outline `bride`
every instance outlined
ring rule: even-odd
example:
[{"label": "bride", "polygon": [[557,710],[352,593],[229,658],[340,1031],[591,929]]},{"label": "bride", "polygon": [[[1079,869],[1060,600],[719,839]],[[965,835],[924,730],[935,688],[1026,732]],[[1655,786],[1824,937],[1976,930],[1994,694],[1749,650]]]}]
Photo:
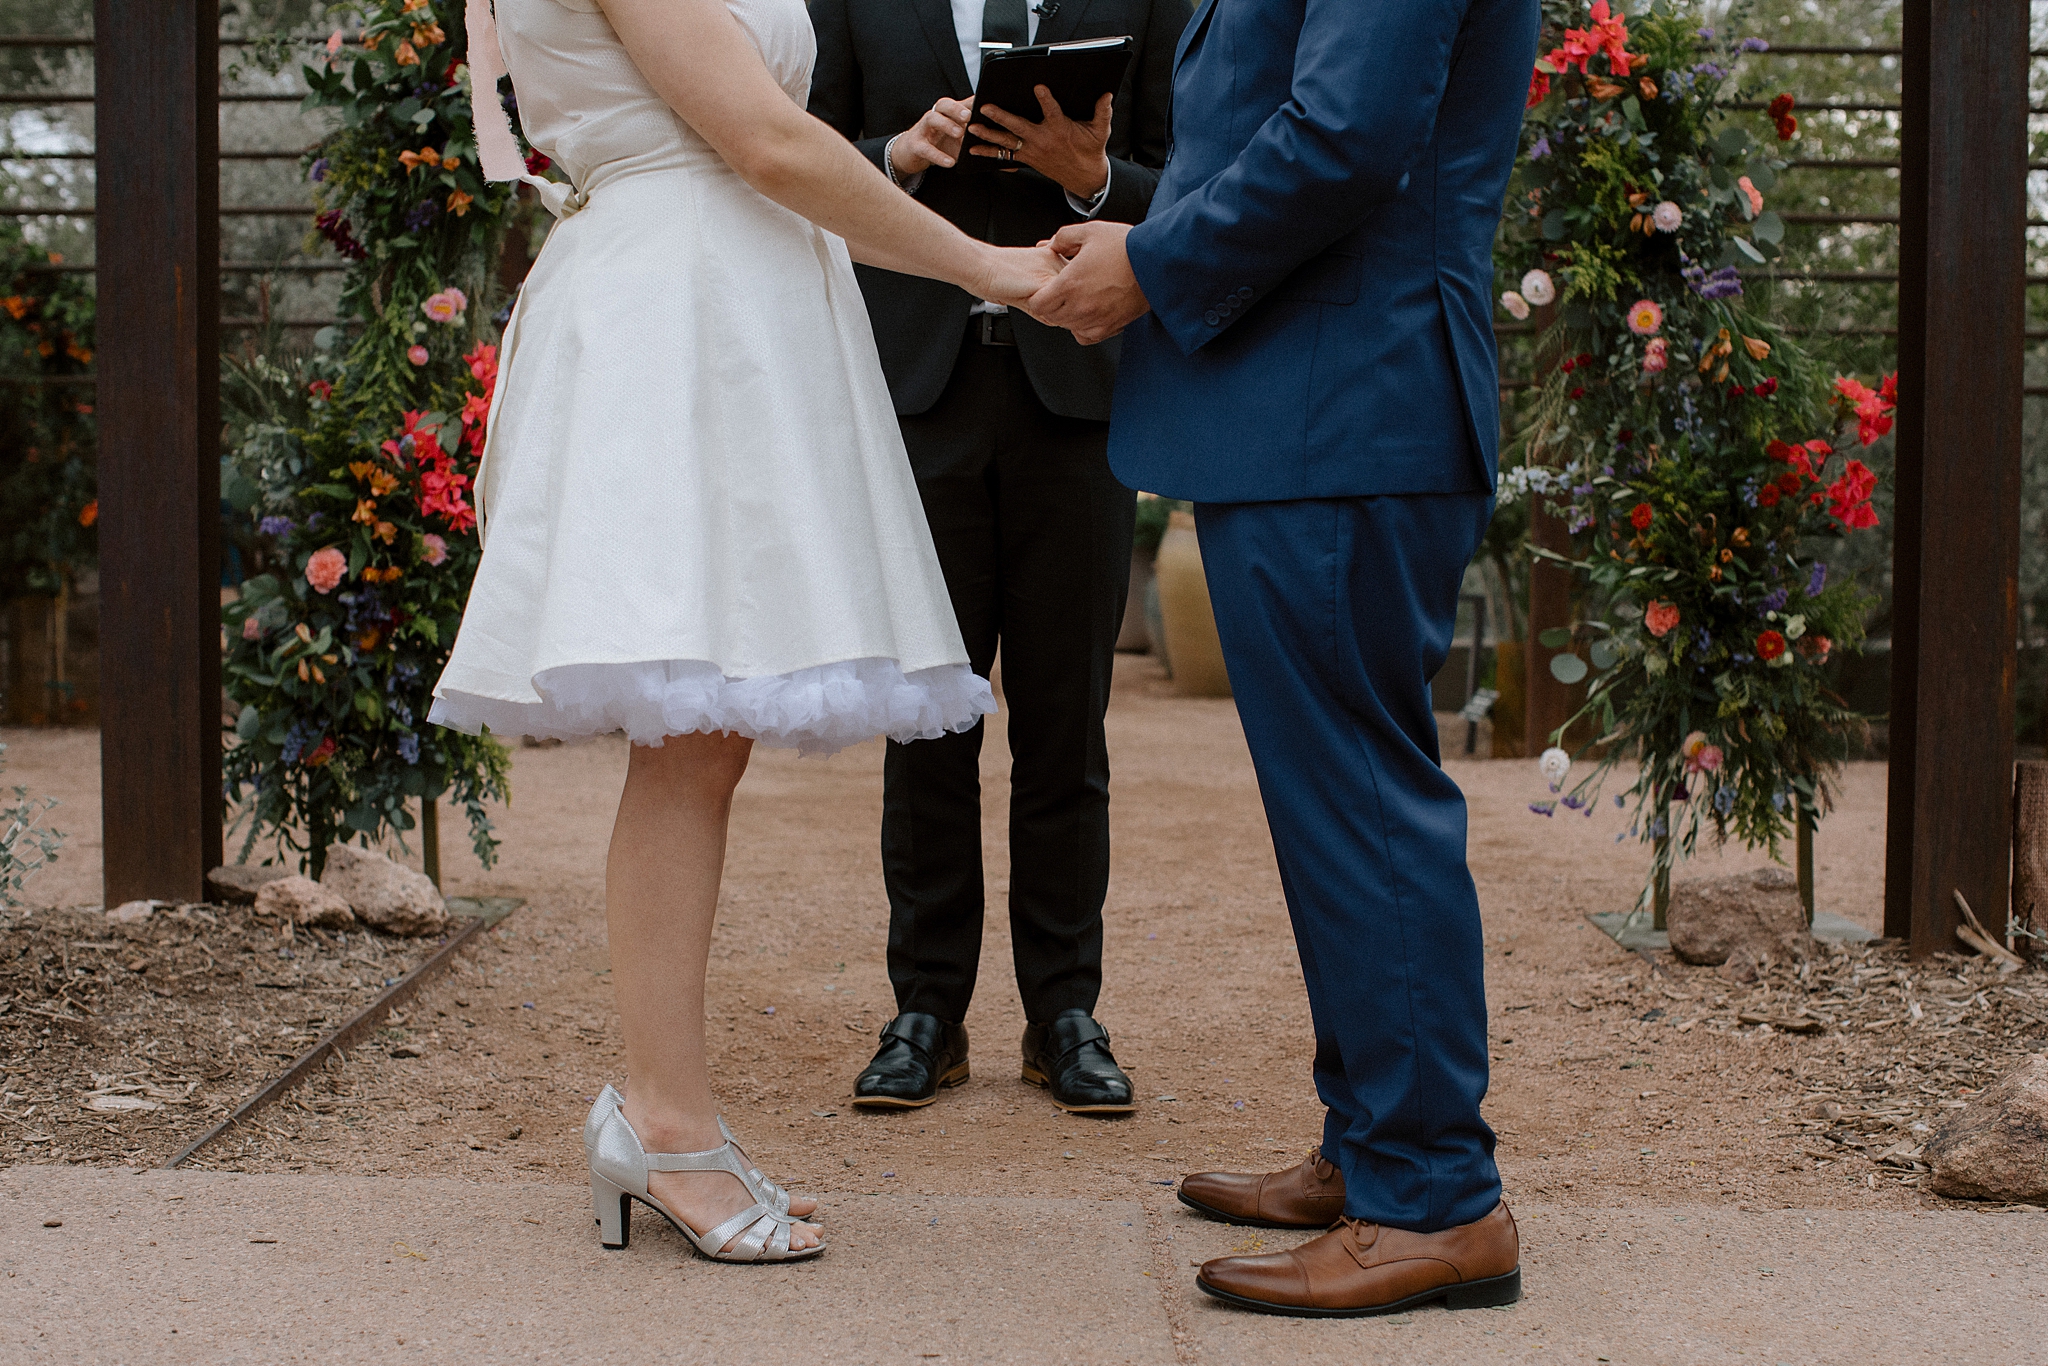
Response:
[{"label": "bride", "polygon": [[[468,0],[479,150],[491,179],[531,179],[560,220],[530,274],[507,330],[478,493],[487,545],[430,719],[459,730],[570,737],[625,731],[633,745],[606,866],[607,925],[630,1089],[603,1088],[584,1129],[601,1242],[624,1247],[634,1199],[663,1215],[710,1257],[740,1261],[794,1259],[822,1251],[815,1201],[793,1198],[752,1166],[718,1115],[704,1053],[704,983],[732,795],[756,742],[823,754],[882,734],[903,741],[967,729],[995,709],[988,684],[970,670],[898,432],[850,260],[952,282],[985,299],[1020,305],[1060,268],[1047,249],[998,249],[968,238],[893,186],[843,138],[804,112],[815,43],[804,0]],[[569,186],[521,176],[517,146],[497,106],[496,77],[509,67],[526,138],[568,176]]]}]

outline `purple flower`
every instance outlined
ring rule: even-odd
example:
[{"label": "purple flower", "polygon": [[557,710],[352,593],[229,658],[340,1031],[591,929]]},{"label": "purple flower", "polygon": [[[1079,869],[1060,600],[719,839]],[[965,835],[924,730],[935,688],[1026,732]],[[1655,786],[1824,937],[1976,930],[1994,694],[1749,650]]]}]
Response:
[{"label": "purple flower", "polygon": [[1760,602],[1760,611],[1764,614],[1783,611],[1789,597],[1789,589],[1782,587],[1775,589]]},{"label": "purple flower", "polygon": [[1805,596],[1810,598],[1818,596],[1824,588],[1828,573],[1828,566],[1822,562],[1816,562],[1813,567],[1805,591]]},{"label": "purple flower", "polygon": [[1613,804],[1619,810],[1625,806],[1625,794],[1616,794],[1613,798]]},{"label": "purple flower", "polygon": [[1714,41],[1715,35],[1715,30],[1711,27],[1702,27],[1697,32],[1697,37],[1704,42],[1710,42]]},{"label": "purple flower", "polygon": [[404,221],[407,231],[416,233],[431,225],[439,213],[439,205],[434,201],[429,199],[420,201],[408,213]]},{"label": "purple flower", "polygon": [[1568,810],[1579,810],[1587,807],[1587,801],[1575,794],[1570,794],[1562,798],[1562,805]]},{"label": "purple flower", "polygon": [[1770,45],[1768,41],[1760,37],[1751,36],[1742,40],[1738,46],[1738,50],[1745,53],[1757,53],[1769,51]]},{"label": "purple flower", "polygon": [[401,735],[397,743],[397,747],[401,758],[408,765],[418,764],[420,745],[419,738],[415,733],[408,732]]},{"label": "purple flower", "polygon": [[309,169],[309,179],[314,183],[324,182],[330,164],[328,158],[322,157],[316,160]]},{"label": "purple flower", "polygon": [[1681,271],[1682,277],[1693,292],[1705,300],[1712,301],[1742,295],[1743,290],[1738,269],[1732,265],[1709,272],[1697,265],[1690,265]]},{"label": "purple flower", "polygon": [[1701,62],[1691,68],[1691,72],[1695,77],[1716,80],[1725,79],[1729,73],[1727,69],[1712,62]]},{"label": "purple flower", "polygon": [[288,518],[277,515],[265,516],[260,522],[258,529],[260,534],[267,536],[287,536],[294,528],[295,524]]},{"label": "purple flower", "polygon": [[1729,786],[1725,786],[1718,789],[1714,795],[1713,804],[1717,813],[1724,816],[1730,812],[1735,804],[1736,796],[1735,788]]},{"label": "purple flower", "polygon": [[1529,804],[1528,809],[1533,813],[1553,818],[1557,802],[1539,802]]},{"label": "purple flower", "polygon": [[1532,161],[1539,160],[1551,154],[1552,150],[1546,134],[1538,138],[1538,142],[1531,147],[1528,153],[1528,159]]}]

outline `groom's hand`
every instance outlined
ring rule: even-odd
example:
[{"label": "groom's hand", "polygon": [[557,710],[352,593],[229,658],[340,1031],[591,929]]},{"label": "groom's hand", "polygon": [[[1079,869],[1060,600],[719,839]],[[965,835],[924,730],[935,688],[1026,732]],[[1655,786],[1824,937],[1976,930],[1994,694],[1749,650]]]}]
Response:
[{"label": "groom's hand", "polygon": [[1125,248],[1129,224],[1096,221],[1063,227],[1051,241],[1052,250],[1069,261],[1066,268],[1032,297],[1025,310],[1042,322],[1069,329],[1082,345],[1093,345],[1114,336],[1149,311],[1150,306],[1132,270]]}]

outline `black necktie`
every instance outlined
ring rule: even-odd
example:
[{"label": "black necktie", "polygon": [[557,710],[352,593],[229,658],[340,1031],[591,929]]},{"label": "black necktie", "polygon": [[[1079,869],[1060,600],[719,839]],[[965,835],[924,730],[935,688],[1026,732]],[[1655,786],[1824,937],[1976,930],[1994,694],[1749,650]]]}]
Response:
[{"label": "black necktie", "polygon": [[999,43],[1020,47],[1028,43],[1026,0],[985,0],[982,38],[984,43]]}]

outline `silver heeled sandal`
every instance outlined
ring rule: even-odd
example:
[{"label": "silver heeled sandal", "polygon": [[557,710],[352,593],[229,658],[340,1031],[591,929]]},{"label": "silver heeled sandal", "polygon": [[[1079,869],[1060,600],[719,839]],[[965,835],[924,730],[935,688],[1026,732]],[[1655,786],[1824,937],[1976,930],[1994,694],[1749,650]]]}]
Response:
[{"label": "silver heeled sandal", "polygon": [[[768,1206],[778,1215],[789,1214],[791,1198],[790,1193],[761,1172],[741,1151],[741,1156],[746,1169],[739,1177],[756,1200]],[[583,1139],[587,1157],[594,1157],[601,1128],[610,1115],[622,1107],[624,1099],[611,1084],[605,1084],[595,1101],[584,1125]],[[723,1138],[738,1150],[737,1139],[720,1114],[718,1122]],[[822,1212],[814,1210],[810,1215],[802,1216],[803,1222],[822,1223]]]},{"label": "silver heeled sandal", "polygon": [[730,1140],[715,1150],[681,1154],[648,1154],[621,1110],[614,1103],[597,1123],[590,1153],[590,1179],[601,1244],[608,1249],[626,1248],[630,1239],[631,1201],[637,1199],[662,1216],[710,1259],[734,1262],[779,1261],[809,1258],[823,1251],[823,1244],[808,1248],[791,1248],[791,1233],[797,1220],[756,1197],[755,1204],[699,1235],[648,1191],[648,1173],[660,1171],[726,1172],[742,1182],[752,1194],[755,1188],[746,1179],[747,1166]]}]

